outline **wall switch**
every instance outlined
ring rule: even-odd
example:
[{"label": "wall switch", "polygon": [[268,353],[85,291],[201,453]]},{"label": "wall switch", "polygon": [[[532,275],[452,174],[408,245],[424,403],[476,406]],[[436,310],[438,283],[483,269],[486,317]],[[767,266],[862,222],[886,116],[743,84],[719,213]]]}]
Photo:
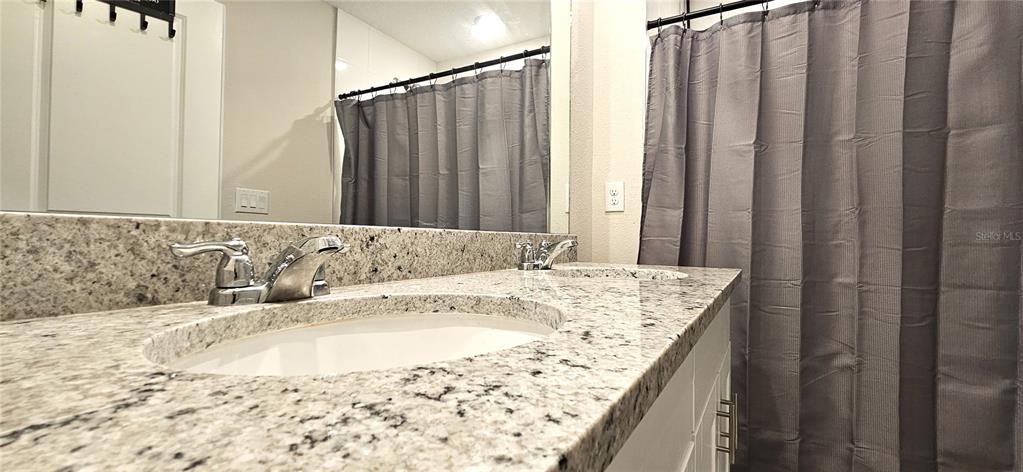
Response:
[{"label": "wall switch", "polygon": [[606,205],[605,212],[625,212],[624,195],[624,186],[622,181],[607,181],[605,196]]},{"label": "wall switch", "polygon": [[268,214],[270,191],[242,188],[236,188],[235,201],[235,212],[239,213]]}]

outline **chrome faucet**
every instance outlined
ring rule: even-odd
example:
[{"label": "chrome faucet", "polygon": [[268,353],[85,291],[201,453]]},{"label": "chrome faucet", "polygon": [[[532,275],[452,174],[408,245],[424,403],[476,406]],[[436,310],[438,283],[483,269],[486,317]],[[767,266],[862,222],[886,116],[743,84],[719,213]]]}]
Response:
[{"label": "chrome faucet", "polygon": [[262,278],[255,278],[252,263],[246,243],[238,238],[225,242],[201,242],[189,244],[172,244],[169,249],[176,257],[187,257],[210,252],[220,252],[222,256],[216,269],[215,284],[209,295],[209,305],[228,305],[286,301],[308,298],[329,293],[324,267],[327,259],[333,254],[346,252],[350,249],[337,235],[306,238],[292,243],[276,257]]},{"label": "chrome faucet", "polygon": [[578,245],[577,241],[573,239],[567,239],[554,244],[545,240],[540,243],[539,248],[534,249],[532,241],[523,241],[516,244],[516,247],[519,251],[519,270],[550,270],[556,257],[567,250]]}]

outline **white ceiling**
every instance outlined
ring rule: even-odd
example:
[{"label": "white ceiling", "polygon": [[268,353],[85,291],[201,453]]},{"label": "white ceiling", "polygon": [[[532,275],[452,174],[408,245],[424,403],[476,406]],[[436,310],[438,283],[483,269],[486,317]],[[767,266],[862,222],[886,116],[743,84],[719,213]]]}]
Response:
[{"label": "white ceiling", "polygon": [[[475,54],[509,45],[550,35],[550,5],[548,0],[325,0],[330,4],[356,17],[438,63]],[[483,43],[471,34],[471,27],[476,17],[489,12],[497,14],[507,27],[507,35]]]}]

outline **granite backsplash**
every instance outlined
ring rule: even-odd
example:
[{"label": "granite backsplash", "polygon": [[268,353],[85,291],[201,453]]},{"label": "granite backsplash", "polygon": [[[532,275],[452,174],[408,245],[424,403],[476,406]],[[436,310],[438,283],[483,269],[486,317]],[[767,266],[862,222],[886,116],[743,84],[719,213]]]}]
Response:
[{"label": "granite backsplash", "polygon": [[[181,259],[172,256],[167,246],[174,242],[225,240],[237,237],[246,241],[258,273],[289,242],[313,235],[338,234],[352,249],[332,259],[327,266],[327,277],[332,287],[508,269],[516,266],[515,242],[525,239],[557,241],[573,237],[568,235],[311,224],[247,222],[0,212],[0,321],[45,317],[155,305],[205,300],[212,285],[218,254]],[[576,261],[574,248],[562,256],[560,262]]]}]

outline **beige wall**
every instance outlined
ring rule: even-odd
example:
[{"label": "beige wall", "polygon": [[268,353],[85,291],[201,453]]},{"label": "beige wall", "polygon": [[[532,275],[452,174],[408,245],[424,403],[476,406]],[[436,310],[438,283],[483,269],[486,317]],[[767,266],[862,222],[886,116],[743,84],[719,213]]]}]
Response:
[{"label": "beige wall", "polygon": [[[571,137],[571,193],[570,230],[580,238],[579,259],[585,261],[619,263],[635,263],[638,255],[646,83],[645,74],[647,36],[645,30],[646,6],[643,0],[581,0],[573,3],[572,24]],[[605,213],[605,183],[610,180],[622,181],[624,185],[625,212]]]},{"label": "beige wall", "polygon": [[[322,223],[332,223],[332,172],[331,163],[333,139],[332,109],[334,54],[335,8],[323,2],[253,1],[226,1],[224,88],[224,121],[221,214],[222,219]],[[270,191],[269,216],[234,212],[235,187],[242,187]]]}]

